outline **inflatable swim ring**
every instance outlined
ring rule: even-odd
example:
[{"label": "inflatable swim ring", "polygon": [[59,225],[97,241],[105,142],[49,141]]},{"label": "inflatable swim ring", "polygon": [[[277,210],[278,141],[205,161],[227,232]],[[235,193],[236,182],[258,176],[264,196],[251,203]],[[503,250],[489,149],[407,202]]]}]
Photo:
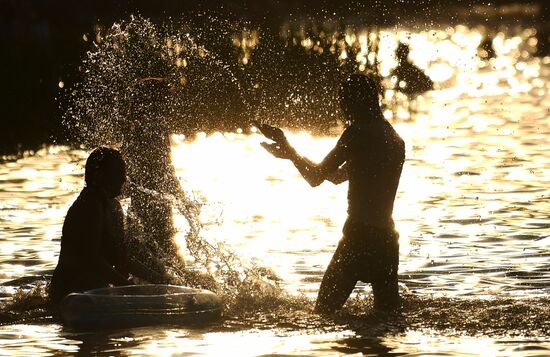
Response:
[{"label": "inflatable swim ring", "polygon": [[73,329],[94,329],[128,327],[165,324],[194,324],[212,321],[221,317],[222,309],[221,299],[210,291],[170,285],[134,285],[90,290],[82,293],[73,293],[64,298],[60,304],[61,314],[65,323]]}]

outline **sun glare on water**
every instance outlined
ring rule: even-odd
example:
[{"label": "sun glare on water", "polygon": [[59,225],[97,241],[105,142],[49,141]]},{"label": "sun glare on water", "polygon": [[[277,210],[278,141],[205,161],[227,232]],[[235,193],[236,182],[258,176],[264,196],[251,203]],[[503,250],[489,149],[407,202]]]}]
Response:
[{"label": "sun glare on water", "polygon": [[[275,271],[291,284],[295,277],[293,273],[296,267],[288,258],[289,250],[300,254],[309,251],[326,251],[320,256],[312,255],[311,259],[301,265],[325,266],[331,248],[325,246],[325,236],[334,236],[333,242],[337,242],[340,228],[345,218],[346,210],[346,183],[334,188],[324,184],[315,191],[301,178],[291,162],[274,158],[259,145],[264,139],[258,134],[227,134],[217,133],[212,135],[198,135],[194,141],[180,141],[176,137],[173,152],[173,159],[183,186],[199,201],[204,201],[201,218],[205,227],[205,234],[212,239],[222,241],[237,251],[244,261],[250,260],[261,265],[281,267]],[[336,137],[316,138],[306,133],[294,133],[287,135],[297,149],[315,160],[321,159],[330,147],[336,143]]]},{"label": "sun glare on water", "polygon": [[[393,84],[388,77],[396,65],[395,51],[400,41],[411,45],[410,60],[433,79],[436,89],[417,97],[413,115],[403,106],[383,113],[406,142],[406,159],[395,203],[393,215],[400,238],[399,281],[405,304],[403,316],[413,322],[395,336],[384,332],[380,338],[363,340],[362,331],[349,328],[363,316],[370,292],[368,284],[358,283],[347,308],[353,316],[343,324],[311,314],[311,306],[304,306],[281,317],[251,306],[253,317],[229,316],[220,325],[204,330],[166,327],[142,328],[110,335],[72,334],[56,324],[33,323],[1,326],[0,350],[29,355],[86,352],[109,349],[130,354],[168,355],[187,352],[217,355],[256,355],[273,353],[334,355],[340,346],[347,353],[390,352],[460,355],[512,355],[523,350],[543,354],[545,348],[529,350],[530,346],[547,346],[548,324],[545,311],[550,283],[548,260],[550,193],[550,153],[548,110],[550,103],[549,69],[550,57],[536,58],[527,50],[535,29],[514,30],[514,34],[487,33],[485,29],[459,26],[421,32],[383,31],[371,34],[348,31],[342,39],[323,34],[339,61],[355,60],[364,66],[375,61],[366,46],[370,37],[380,39],[377,61],[386,85]],[[201,208],[202,238],[235,252],[243,265],[269,268],[280,278],[278,282],[288,294],[305,294],[312,306],[322,277],[338,242],[346,217],[348,184],[324,183],[312,189],[291,162],[274,158],[259,145],[265,139],[250,127],[233,133],[219,132],[172,136],[172,158],[181,186]],[[83,186],[84,163],[89,152],[54,145],[16,161],[0,163],[0,278],[7,281],[56,267],[63,217]],[[336,143],[343,129],[336,128],[320,136],[301,130],[285,130],[289,140],[300,154],[319,162]],[[252,30],[233,39],[243,66],[254,66],[254,53],[262,42],[261,34]],[[196,263],[186,249],[187,220],[174,209],[175,222],[179,230],[176,239],[190,267]],[[324,44],[306,36],[295,41],[312,55],[322,54]],[[496,56],[484,61],[477,55],[481,41],[490,36]],[[391,98],[397,92],[389,88],[383,99]],[[362,349],[361,343],[376,349]]]}]

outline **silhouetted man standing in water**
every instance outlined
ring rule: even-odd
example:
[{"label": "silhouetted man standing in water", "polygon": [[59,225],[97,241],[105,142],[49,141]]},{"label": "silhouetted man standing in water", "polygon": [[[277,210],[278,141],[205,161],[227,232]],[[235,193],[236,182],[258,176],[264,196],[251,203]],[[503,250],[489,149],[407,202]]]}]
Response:
[{"label": "silhouetted man standing in water", "polygon": [[320,164],[316,164],[298,154],[288,142],[282,130],[265,124],[256,124],[259,130],[275,143],[263,143],[264,148],[277,157],[291,160],[302,175],[311,186],[317,186],[327,179],[336,184],[349,179],[348,206],[348,217],[343,229],[343,236],[324,275],[316,303],[316,312],[329,313],[342,308],[358,280],[371,283],[373,289],[375,308],[379,310],[390,310],[399,307],[398,278],[399,251],[398,234],[394,228],[392,213],[396,193],[405,157],[404,142],[384,118],[379,103],[379,84],[374,78],[358,74],[350,76],[342,85],[340,92],[340,104],[349,125],[341,136],[336,145]]}]

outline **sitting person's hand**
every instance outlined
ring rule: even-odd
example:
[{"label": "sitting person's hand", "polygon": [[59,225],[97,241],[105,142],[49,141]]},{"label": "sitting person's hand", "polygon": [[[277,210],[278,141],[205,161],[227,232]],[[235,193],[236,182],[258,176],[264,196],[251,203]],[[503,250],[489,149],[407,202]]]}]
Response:
[{"label": "sitting person's hand", "polygon": [[260,123],[256,121],[253,122],[253,123],[255,127],[259,129],[262,134],[267,138],[274,141],[275,142],[281,144],[287,141],[284,132],[279,128],[265,124]]}]

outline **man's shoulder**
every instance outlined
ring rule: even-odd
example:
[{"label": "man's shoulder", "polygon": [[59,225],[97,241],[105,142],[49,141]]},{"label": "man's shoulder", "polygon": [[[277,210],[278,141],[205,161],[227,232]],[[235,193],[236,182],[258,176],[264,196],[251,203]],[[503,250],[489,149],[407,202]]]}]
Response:
[{"label": "man's shoulder", "polygon": [[374,138],[375,137],[385,137],[389,136],[393,138],[397,141],[403,141],[393,126],[386,119],[382,119],[378,121],[367,121],[359,123],[354,123],[345,129],[341,136],[342,141],[347,141],[352,140],[358,138],[364,139],[370,137]]},{"label": "man's shoulder", "polygon": [[405,142],[403,139],[391,124],[387,121],[386,120],[387,134],[389,137],[387,141],[385,142],[391,143],[392,148],[398,152],[400,152],[400,156],[404,156],[405,152]]}]

